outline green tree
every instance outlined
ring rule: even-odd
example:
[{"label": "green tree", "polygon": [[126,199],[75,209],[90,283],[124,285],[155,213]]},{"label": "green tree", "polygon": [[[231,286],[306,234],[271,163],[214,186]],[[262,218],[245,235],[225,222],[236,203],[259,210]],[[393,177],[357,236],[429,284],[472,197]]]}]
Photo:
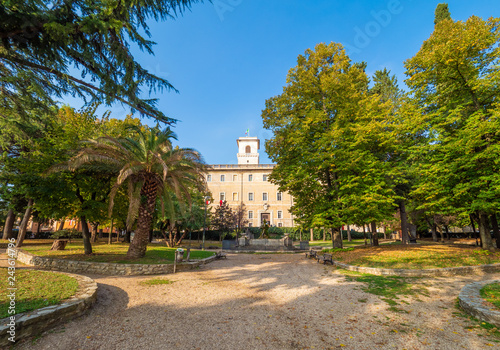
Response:
[{"label": "green tree", "polygon": [[228,205],[227,201],[225,201],[220,205],[215,207],[215,211],[211,216],[211,226],[215,229],[219,231],[219,237],[221,241],[228,233],[230,233],[235,226],[234,213],[232,209]]},{"label": "green tree", "polygon": [[368,92],[368,78],[364,71],[364,64],[353,64],[340,44],[317,44],[314,50],[306,50],[305,54],[298,57],[297,66],[289,71],[286,84],[281,95],[268,99],[262,115],[265,127],[273,131],[274,137],[266,142],[266,150],[272,160],[277,163],[270,177],[271,181],[278,185],[281,191],[288,191],[294,198],[294,204],[291,210],[301,223],[310,227],[325,227],[333,231],[332,238],[334,247],[342,247],[341,226],[351,222],[362,215],[367,222],[380,222],[392,212],[393,192],[386,180],[388,163],[384,161],[384,150],[390,143],[385,132],[386,120],[390,112],[389,104],[381,103],[379,97]]},{"label": "green tree", "polygon": [[451,19],[451,15],[448,8],[448,4],[446,3],[441,3],[437,5],[435,12],[435,16],[434,23],[435,25],[441,21],[444,20]]},{"label": "green tree", "polygon": [[[473,15],[465,22],[448,20],[438,21],[430,38],[424,42],[419,52],[405,63],[408,85],[421,109],[421,113],[413,122],[425,133],[427,140],[424,146],[420,145],[414,151],[420,182],[413,194],[422,198],[421,208],[432,211],[454,205],[456,211],[474,214],[478,217],[483,249],[494,249],[489,232],[489,217],[497,213],[500,206],[500,172],[498,161],[500,154],[499,139],[500,121],[500,110],[497,99],[500,94],[500,47],[500,19],[492,18],[486,21]],[[454,214],[444,211],[445,215]]]},{"label": "green tree", "polygon": [[[108,104],[115,102],[124,103],[144,116],[152,117],[168,123],[174,121],[156,108],[156,99],[145,99],[140,96],[145,87],[149,93],[173,88],[169,82],[150,73],[137,62],[129,48],[133,45],[152,55],[154,43],[147,39],[150,35],[147,19],[162,20],[175,17],[191,7],[198,0],[149,0],[143,1],[125,0],[121,1],[83,0],[51,1],[43,0],[3,1],[0,7],[0,83],[2,94],[0,105],[0,115],[12,109],[18,109],[21,114],[27,106],[44,109],[54,103],[54,98],[68,94]],[[75,67],[80,77],[71,72]]]},{"label": "green tree", "polygon": [[144,131],[136,127],[135,130],[136,136],[123,138],[104,137],[86,142],[87,146],[68,162],[69,168],[75,170],[83,166],[95,166],[99,168],[103,165],[114,167],[118,173],[117,178],[110,196],[110,205],[112,209],[114,196],[122,184],[128,184],[131,214],[137,218],[137,228],[127,254],[131,258],[139,258],[144,256],[149,242],[149,237],[158,196],[167,191],[173,191],[178,198],[189,198],[189,185],[195,185],[201,181],[201,173],[204,167],[200,154],[191,149],[172,147],[171,139],[175,139],[175,134],[168,128],[163,131],[156,129],[148,129]]}]

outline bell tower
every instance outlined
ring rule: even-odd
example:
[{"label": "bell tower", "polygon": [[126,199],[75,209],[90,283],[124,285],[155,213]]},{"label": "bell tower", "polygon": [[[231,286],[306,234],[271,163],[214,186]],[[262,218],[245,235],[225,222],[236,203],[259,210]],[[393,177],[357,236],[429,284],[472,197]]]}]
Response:
[{"label": "bell tower", "polygon": [[237,157],[238,159],[238,164],[259,164],[259,156],[258,151],[260,148],[260,140],[256,137],[241,137],[237,139],[238,151]]}]

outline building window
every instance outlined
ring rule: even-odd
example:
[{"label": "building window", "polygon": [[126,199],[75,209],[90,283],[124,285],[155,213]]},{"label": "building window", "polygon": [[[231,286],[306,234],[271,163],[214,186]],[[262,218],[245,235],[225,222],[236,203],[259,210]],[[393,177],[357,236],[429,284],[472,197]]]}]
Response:
[{"label": "building window", "polygon": [[253,179],[253,175],[251,174],[249,175],[248,176],[248,181],[250,181],[250,183]]},{"label": "building window", "polygon": [[233,201],[238,201],[238,193],[234,192],[236,193],[233,193]]},{"label": "building window", "polygon": [[283,193],[279,192],[277,194],[277,201],[281,201],[282,199],[282,194]]},{"label": "building window", "polygon": [[253,201],[254,199],[254,194],[253,193],[249,193],[248,195],[248,199],[249,201]]},{"label": "building window", "polygon": [[252,227],[254,225],[251,223],[249,223],[249,227]]},{"label": "building window", "polygon": [[266,174],[264,174],[263,177],[263,181],[267,181],[267,179],[268,175]]},{"label": "building window", "polygon": [[246,146],[245,151],[245,153],[251,153],[251,147],[250,146]]},{"label": "building window", "polygon": [[225,201],[225,192],[221,192],[220,195],[220,201]]},{"label": "building window", "polygon": [[238,177],[236,176],[238,175],[233,175],[233,182],[236,182]]},{"label": "building window", "polygon": [[278,223],[278,227],[282,227],[282,223]]},{"label": "building window", "polygon": [[253,219],[253,211],[249,211],[248,213],[248,217],[249,219]]},{"label": "building window", "polygon": [[264,192],[262,195],[262,199],[263,201],[267,201],[268,199],[268,193]]},{"label": "building window", "polygon": [[212,175],[210,174],[208,175],[207,176],[207,182],[211,182],[212,180]]},{"label": "building window", "polygon": [[282,219],[283,215],[282,217],[282,211],[277,211],[277,217],[278,219]]},{"label": "building window", "polygon": [[221,175],[220,177],[220,181],[223,182],[225,181],[225,175]]}]

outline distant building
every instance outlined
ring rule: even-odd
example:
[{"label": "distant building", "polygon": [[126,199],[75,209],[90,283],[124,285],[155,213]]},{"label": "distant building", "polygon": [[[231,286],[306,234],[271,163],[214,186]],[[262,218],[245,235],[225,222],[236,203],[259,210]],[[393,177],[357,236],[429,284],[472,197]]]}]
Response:
[{"label": "distant building", "polygon": [[206,175],[206,182],[214,200],[211,206],[218,206],[221,200],[226,201],[232,209],[236,209],[243,203],[245,207],[245,216],[250,227],[259,227],[265,219],[271,226],[284,227],[294,227],[294,219],[289,210],[293,203],[293,198],[287,193],[281,193],[276,186],[267,180],[275,164],[259,164],[259,154],[260,142],[257,137],[241,137],[237,139],[238,151],[237,156],[238,164],[222,164],[210,165]]}]

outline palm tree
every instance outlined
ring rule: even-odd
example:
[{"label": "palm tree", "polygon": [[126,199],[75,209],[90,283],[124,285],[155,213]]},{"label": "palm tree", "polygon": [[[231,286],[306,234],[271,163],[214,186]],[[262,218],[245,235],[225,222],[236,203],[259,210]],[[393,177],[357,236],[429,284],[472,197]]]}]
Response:
[{"label": "palm tree", "polygon": [[122,184],[128,183],[128,194],[130,202],[127,221],[128,225],[137,218],[137,226],[134,237],[129,247],[127,258],[139,258],[144,256],[149,242],[149,233],[152,227],[152,221],[158,198],[162,200],[165,192],[174,192],[177,197],[189,201],[189,188],[193,186],[201,187],[202,182],[202,173],[204,169],[204,163],[200,154],[192,149],[172,147],[171,139],[176,139],[175,134],[168,128],[162,131],[157,128],[142,130],[138,127],[132,127],[138,137],[115,138],[107,136],[96,140],[86,141],[86,147],[79,151],[77,155],[69,161],[68,166],[71,170],[84,166],[111,166],[115,168],[118,174],[110,195],[110,214],[113,207],[113,198]]}]

